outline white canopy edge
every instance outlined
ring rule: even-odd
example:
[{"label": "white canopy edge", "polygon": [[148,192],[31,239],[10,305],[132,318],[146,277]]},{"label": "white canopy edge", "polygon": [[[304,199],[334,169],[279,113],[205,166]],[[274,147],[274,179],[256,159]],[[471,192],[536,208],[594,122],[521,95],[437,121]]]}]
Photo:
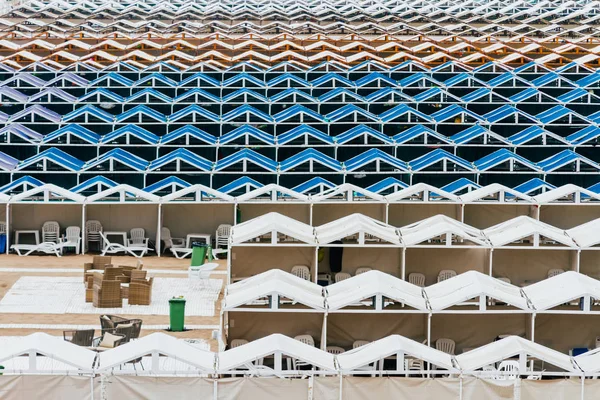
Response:
[{"label": "white canopy edge", "polygon": [[[491,184],[471,191],[459,196],[423,183],[418,183],[387,195],[382,195],[351,184],[346,183],[316,195],[308,195],[274,184],[270,184],[236,197],[230,195],[200,184],[195,184],[163,196],[158,196],[129,185],[118,185],[105,191],[88,196],[81,200],[80,195],[67,189],[53,191],[69,199],[77,198],[79,202],[92,202],[100,200],[107,196],[124,190],[138,198],[157,203],[191,203],[204,202],[202,193],[206,194],[213,201],[224,203],[234,203],[257,202],[256,198],[273,191],[284,193],[285,197],[276,197],[271,201],[284,203],[289,201],[285,196],[310,204],[315,204],[328,201],[341,203],[354,201],[358,202],[367,201],[387,204],[406,201],[428,203],[426,202],[465,204],[529,204],[533,205],[552,204],[575,204],[584,203],[588,200],[600,200],[600,195],[587,189],[571,184],[552,189],[533,197],[499,184]],[[0,203],[27,201],[27,196],[15,198],[16,194],[11,196],[0,192]],[[192,199],[181,199],[191,194],[195,194]],[[483,200],[493,195],[498,199]],[[117,202],[130,202],[121,197]],[[569,197],[573,198],[568,201],[563,200]]]},{"label": "white canopy edge", "polygon": [[154,353],[164,355],[190,365],[200,370],[210,373],[214,372],[215,360],[215,353],[199,349],[173,337],[164,333],[156,332],[118,347],[102,352],[98,356],[98,371],[104,371],[115,367],[125,363]]},{"label": "white canopy edge", "polygon": [[578,246],[573,240],[565,231],[552,226],[543,222],[534,219],[528,216],[519,216],[512,219],[483,230],[483,232],[490,242],[495,247],[500,247],[526,237],[532,236],[536,237],[543,236],[566,246],[574,248],[578,248]]},{"label": "white canopy edge", "polygon": [[266,194],[271,194],[270,200],[276,202],[278,198],[277,193],[281,193],[294,199],[309,203],[309,196],[306,195],[287,188],[280,185],[273,184],[269,184],[259,188],[255,189],[237,197],[235,199],[238,203],[250,202]]},{"label": "white canopy edge", "polygon": [[195,184],[188,187],[184,188],[162,197],[161,200],[163,203],[176,202],[187,203],[190,201],[184,201],[178,200],[183,197],[194,193],[194,202],[202,202],[202,193],[206,193],[206,194],[224,202],[233,203],[235,200],[233,196],[223,193],[219,191],[200,184]]},{"label": "white canopy edge", "polygon": [[574,271],[568,271],[563,273],[528,286],[524,287],[523,290],[534,306],[540,310],[546,310],[568,302],[574,300],[587,296],[597,299],[600,298],[600,281]]},{"label": "white canopy edge", "polygon": [[289,217],[275,212],[270,212],[234,226],[231,231],[230,241],[232,245],[241,244],[274,232],[284,234],[300,241],[306,244],[316,245],[316,240],[313,227]]},{"label": "white canopy edge", "polygon": [[423,344],[399,335],[392,335],[387,337],[374,341],[355,349],[343,353],[337,356],[337,361],[339,366],[342,371],[351,371],[386,357],[400,353],[414,357],[423,360],[436,366],[454,372],[458,372],[452,362],[452,356],[443,352]]},{"label": "white canopy edge", "polygon": [[[492,202],[506,203],[505,202],[515,203],[520,201],[524,203],[536,204],[536,200],[532,197],[500,184],[491,184],[486,186],[485,186],[466,193],[460,196],[459,197],[460,202],[468,204],[468,203],[485,202],[484,198],[494,195],[498,195],[498,200]],[[515,200],[507,200],[506,194],[513,197]]]},{"label": "white canopy edge", "polygon": [[544,346],[517,336],[510,336],[500,340],[477,348],[457,356],[456,357],[457,363],[463,371],[473,371],[486,365],[492,364],[522,354],[529,355],[541,360],[568,372],[578,372],[573,364],[570,356],[556,351]]},{"label": "white canopy edge", "polygon": [[7,344],[0,348],[0,363],[10,359],[31,353],[35,354],[39,353],[82,371],[92,371],[94,367],[94,361],[96,357],[96,353],[92,351],[63,340],[64,339],[39,332],[30,335],[22,337],[16,337]]},{"label": "white canopy edge", "polygon": [[503,302],[523,310],[529,310],[527,299],[522,296],[520,288],[492,277],[476,271],[468,271],[447,280],[431,285],[424,289],[431,307],[435,311],[439,311],[477,297],[482,296],[486,296]]},{"label": "white canopy edge", "polygon": [[485,246],[489,246],[486,238],[482,231],[444,215],[436,215],[401,228],[400,227],[401,239],[405,246],[409,246],[416,245],[433,238],[448,234],[457,236],[460,238],[478,245]]},{"label": "white canopy edge", "polygon": [[[477,271],[469,271],[435,284],[422,288],[378,270],[372,270],[325,287],[323,293],[321,286],[301,279],[281,270],[271,270],[230,285],[226,288],[224,303],[227,309],[231,310],[253,300],[276,293],[291,298],[322,313],[323,307],[329,311],[335,311],[375,296],[382,296],[387,299],[402,303],[421,311],[436,313],[481,296],[497,300],[529,313],[544,311],[585,296],[600,298],[600,281],[574,271],[569,271],[522,288]],[[386,310],[370,309],[374,312],[381,312]]]},{"label": "white canopy edge", "polygon": [[279,334],[272,334],[244,345],[228,350],[219,354],[218,359],[218,371],[225,371],[232,370],[238,367],[260,358],[279,352],[291,357],[305,361],[315,366],[328,371],[337,371],[333,355],[326,352],[315,347],[310,346],[292,338]]},{"label": "white canopy edge", "polygon": [[362,214],[355,213],[322,225],[315,228],[316,234],[319,244],[328,244],[346,237],[359,234],[359,242],[362,238],[364,245],[365,234],[373,236],[388,243],[397,245],[401,245],[399,234],[397,228]]},{"label": "white canopy edge", "polygon": [[376,270],[372,270],[361,274],[326,287],[327,297],[327,306],[330,311],[339,309],[356,303],[364,299],[379,295],[381,295],[388,299],[400,302],[417,309],[422,310],[427,310],[426,302],[422,294],[422,288],[388,274]]},{"label": "white canopy edge", "polygon": [[571,202],[577,203],[581,202],[582,195],[594,200],[600,200],[600,195],[587,189],[571,184],[567,184],[545,192],[533,197],[540,204],[551,204],[565,198],[572,196],[573,200]]},{"label": "white canopy edge", "polygon": [[447,201],[459,203],[461,199],[456,195],[424,183],[418,183],[390,194],[386,195],[385,198],[389,203],[399,202],[412,197],[418,195],[422,202],[427,202],[431,201],[430,197],[434,195],[440,199],[435,202],[447,202]]},{"label": "white canopy edge", "polygon": [[598,234],[600,231],[600,218],[598,218],[568,230],[566,232],[575,242],[580,248],[587,248],[592,247],[600,243],[600,235]]}]

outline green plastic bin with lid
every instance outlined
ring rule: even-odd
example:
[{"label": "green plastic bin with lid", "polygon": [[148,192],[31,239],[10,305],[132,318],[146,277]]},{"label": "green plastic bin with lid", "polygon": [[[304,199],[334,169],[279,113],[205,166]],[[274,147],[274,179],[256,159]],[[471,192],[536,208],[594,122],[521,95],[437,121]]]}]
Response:
[{"label": "green plastic bin with lid", "polygon": [[169,300],[170,310],[170,330],[174,332],[179,332],[184,331],[185,308],[186,300],[181,297],[177,298],[173,298]]},{"label": "green plastic bin with lid", "polygon": [[197,246],[192,249],[192,256],[190,266],[200,266],[204,264],[205,262],[207,251],[207,247],[205,246]]}]

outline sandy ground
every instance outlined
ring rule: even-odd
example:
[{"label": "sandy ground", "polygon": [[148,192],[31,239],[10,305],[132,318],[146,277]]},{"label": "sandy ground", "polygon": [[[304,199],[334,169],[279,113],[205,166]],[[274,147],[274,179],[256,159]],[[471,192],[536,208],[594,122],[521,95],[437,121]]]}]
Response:
[{"label": "sandy ground", "polygon": [[[83,263],[92,261],[92,255],[70,255],[61,257],[49,256],[34,256],[20,257],[16,255],[0,255],[0,300],[19,278],[25,276],[63,276],[67,277],[82,276]],[[0,313],[0,325],[11,324],[86,325],[99,325],[99,315],[66,314],[62,315],[50,314],[26,314]],[[144,269],[148,270],[153,276],[187,279],[187,274],[174,274],[152,273],[152,270],[187,271],[190,259],[179,260],[172,257],[143,257]],[[163,332],[180,338],[203,339],[208,341],[212,350],[216,350],[216,341],[211,339],[212,328],[173,333],[164,331]],[[201,325],[214,326],[219,325],[219,318],[222,296],[222,292],[215,306],[215,317],[186,317],[185,325]],[[62,336],[62,330],[56,329],[30,329],[0,328],[0,336],[20,336],[42,331],[52,335]],[[144,325],[169,325],[169,316],[161,315],[145,315],[141,316],[127,315],[127,317],[143,319]],[[137,261],[134,257],[124,256],[117,256],[112,258],[113,265],[135,265]],[[217,260],[221,266],[216,270],[221,271],[226,271],[226,260]],[[226,275],[222,274],[212,274],[211,279],[225,279]],[[52,272],[53,269],[73,269],[73,272]],[[29,272],[30,267],[48,271]],[[142,336],[156,331],[143,329]],[[9,272],[5,269],[15,269]],[[23,268],[23,272],[17,271]]]}]

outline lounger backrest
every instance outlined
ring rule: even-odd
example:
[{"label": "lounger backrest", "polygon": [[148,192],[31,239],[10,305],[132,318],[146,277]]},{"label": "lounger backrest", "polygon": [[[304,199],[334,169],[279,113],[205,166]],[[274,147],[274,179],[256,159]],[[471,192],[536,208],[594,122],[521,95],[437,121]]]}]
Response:
[{"label": "lounger backrest", "polygon": [[143,244],[145,239],[145,230],[142,228],[134,228],[130,230],[131,242],[134,244]]},{"label": "lounger backrest", "polygon": [[66,237],[67,241],[76,241],[79,239],[81,230],[79,227],[75,226],[71,226],[66,229]]}]

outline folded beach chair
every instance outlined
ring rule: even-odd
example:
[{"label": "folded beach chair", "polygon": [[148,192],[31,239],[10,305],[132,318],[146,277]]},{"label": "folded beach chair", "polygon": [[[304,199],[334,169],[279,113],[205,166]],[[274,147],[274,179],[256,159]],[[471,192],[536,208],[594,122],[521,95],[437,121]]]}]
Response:
[{"label": "folded beach chair", "polygon": [[126,252],[137,258],[143,257],[149,250],[147,246],[127,246],[117,243],[111,243],[106,237],[103,232],[98,232],[104,242],[104,246],[101,255],[103,256],[107,254],[113,254],[121,252]]},{"label": "folded beach chair", "polygon": [[50,242],[43,242],[39,244],[15,244],[10,246],[11,250],[13,250],[20,256],[27,256],[35,252],[39,252],[47,254],[53,254],[57,256],[57,257],[61,257],[62,250],[65,245],[66,244],[62,242],[58,243]]}]

